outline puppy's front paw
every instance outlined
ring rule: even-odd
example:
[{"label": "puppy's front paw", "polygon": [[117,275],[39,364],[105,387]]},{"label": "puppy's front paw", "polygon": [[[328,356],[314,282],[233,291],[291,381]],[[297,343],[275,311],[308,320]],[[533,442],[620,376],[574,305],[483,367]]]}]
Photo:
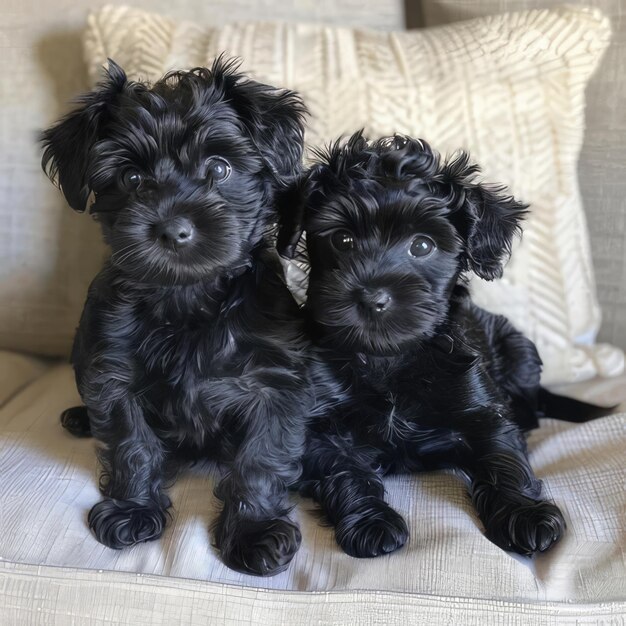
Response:
[{"label": "puppy's front paw", "polygon": [[61,414],[60,419],[63,428],[76,437],[84,438],[91,437],[90,422],[86,406],[76,406],[67,409]]},{"label": "puppy's front paw", "polygon": [[403,518],[385,502],[380,502],[357,514],[347,516],[338,522],[335,530],[337,541],[344,551],[351,556],[359,558],[366,558],[384,555],[395,551],[405,545],[409,537],[408,528]]},{"label": "puppy's front paw", "polygon": [[99,542],[110,548],[119,549],[139,543],[158,539],[163,532],[166,522],[166,512],[155,503],[144,503],[128,500],[105,499],[97,503],[91,510],[88,517],[88,523]]},{"label": "puppy's front paw", "polygon": [[547,550],[559,540],[565,531],[566,525],[563,515],[557,506],[547,501],[535,501],[507,507],[501,514],[494,517],[486,524],[486,534],[489,539],[505,550],[529,556],[537,552],[543,552]]},{"label": "puppy's front paw", "polygon": [[254,520],[240,518],[232,525],[218,522],[216,533],[216,544],[221,552],[222,559],[227,566],[237,571],[260,576],[272,576],[285,570],[300,546],[301,534],[297,526],[288,519]]}]

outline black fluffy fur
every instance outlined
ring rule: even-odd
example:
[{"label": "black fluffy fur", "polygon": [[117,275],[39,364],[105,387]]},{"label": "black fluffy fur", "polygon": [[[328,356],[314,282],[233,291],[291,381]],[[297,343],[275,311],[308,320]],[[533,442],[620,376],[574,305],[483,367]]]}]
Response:
[{"label": "black fluffy fur", "polygon": [[[463,152],[445,163],[424,141],[397,136],[370,143],[358,132],[345,145],[335,144],[319,157],[300,187],[300,209],[284,215],[278,247],[289,257],[302,232],[306,230],[310,269],[306,315],[311,336],[346,391],[346,400],[313,425],[304,457],[302,491],[317,500],[336,529],[337,542],[352,556],[369,557],[392,552],[406,543],[409,534],[402,518],[385,503],[382,474],[456,467],[468,479],[470,495],[489,538],[503,549],[528,555],[548,549],[561,537],[566,525],[560,510],[542,495],[542,487],[529,464],[523,430],[536,426],[541,362],[534,345],[503,317],[489,314],[471,303],[462,275],[469,270],[486,279],[499,277],[527,208],[500,188],[476,183],[477,168]],[[420,242],[431,250],[422,256],[413,256],[409,251]]]},{"label": "black fluffy fur", "polygon": [[313,396],[302,329],[294,303],[266,249],[265,233],[275,220],[280,194],[301,170],[304,107],[298,95],[246,79],[233,63],[219,59],[211,67],[171,73],[153,85],[128,81],[122,69],[110,61],[106,79],[80,101],[80,106],[43,134],[43,168],[58,182],[70,206],[82,212],[91,193],[95,199],[89,210],[100,225],[113,254],[90,287],[71,356],[83,405],[64,412],[62,423],[75,434],[93,434],[101,443],[102,499],[89,513],[89,523],[99,541],[115,549],[159,538],[167,521],[170,501],[165,492],[165,469],[171,458],[212,459],[225,463],[226,474],[215,490],[224,507],[214,528],[216,544],[226,565],[251,574],[270,575],[284,570],[298,548],[301,533],[288,516],[287,488],[299,477],[306,418],[313,414]]}]

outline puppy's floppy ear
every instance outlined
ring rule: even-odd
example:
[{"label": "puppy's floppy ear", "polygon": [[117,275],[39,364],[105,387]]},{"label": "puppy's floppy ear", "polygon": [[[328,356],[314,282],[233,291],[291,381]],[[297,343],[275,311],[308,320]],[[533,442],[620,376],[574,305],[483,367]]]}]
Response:
[{"label": "puppy's floppy ear", "polygon": [[506,194],[506,188],[482,185],[473,186],[466,194],[465,209],[468,218],[467,257],[469,268],[486,281],[502,277],[504,265],[510,255],[514,235],[521,235],[521,221],[526,215],[528,206],[517,201],[511,196]]},{"label": "puppy's floppy ear", "polygon": [[452,185],[453,210],[451,219],[466,242],[466,269],[470,269],[483,279],[490,280],[502,277],[504,264],[509,257],[514,236],[521,234],[521,222],[527,214],[528,205],[519,202],[507,193],[506,187],[473,182],[475,175],[480,169],[477,165],[469,163],[469,155],[462,153],[443,167],[441,178]]},{"label": "puppy's floppy ear", "polygon": [[76,211],[83,212],[91,190],[87,178],[87,172],[90,150],[98,139],[101,126],[108,116],[108,109],[127,82],[125,72],[109,58],[109,65],[103,81],[92,91],[79,99],[79,107],[65,116],[58,123],[42,133],[41,139],[44,150],[42,160],[42,167],[51,180],[58,183],[69,205]]},{"label": "puppy's floppy ear", "polygon": [[286,258],[294,258],[297,245],[305,229],[305,218],[307,210],[315,210],[319,205],[332,191],[340,180],[349,176],[349,172],[357,172],[361,176],[366,176],[366,165],[369,159],[368,143],[361,130],[356,132],[344,143],[341,138],[322,148],[313,148],[312,153],[317,162],[289,188],[288,192],[282,196],[287,202],[279,201],[279,230],[277,242],[277,249],[280,255]]},{"label": "puppy's floppy ear", "polygon": [[312,153],[317,162],[293,185],[285,196],[289,201],[280,205],[280,221],[277,248],[282,257],[291,258],[295,255],[296,247],[304,231],[306,211],[316,211],[324,200],[331,196],[338,186],[346,185],[350,177],[363,178],[368,176],[367,169],[372,154],[363,130],[355,131],[345,142],[341,137],[324,147],[313,148]]},{"label": "puppy's floppy ear", "polygon": [[304,224],[305,208],[307,197],[306,189],[307,183],[302,179],[289,186],[287,190],[280,194],[277,200],[279,219],[278,232],[276,244],[276,248],[281,257],[288,259],[292,259],[295,257],[298,244],[304,232]]},{"label": "puppy's floppy ear", "polygon": [[286,89],[278,89],[246,78],[237,72],[239,63],[235,60],[226,60],[221,56],[215,60],[211,70],[215,85],[222,88],[227,99],[240,117],[244,125],[276,180],[280,184],[288,183],[301,171],[304,140],[304,120],[307,110],[299,94]]},{"label": "puppy's floppy ear", "polygon": [[[307,212],[319,202],[319,194],[324,195],[328,178],[334,176],[331,172],[327,163],[316,163],[310,167],[306,173],[297,178],[285,191],[279,194],[278,199],[279,226],[276,247],[279,254],[283,257],[289,259],[294,258],[298,244],[305,230],[305,220]],[[314,154],[321,158],[327,159],[329,153],[325,153],[320,150],[314,150]]]}]

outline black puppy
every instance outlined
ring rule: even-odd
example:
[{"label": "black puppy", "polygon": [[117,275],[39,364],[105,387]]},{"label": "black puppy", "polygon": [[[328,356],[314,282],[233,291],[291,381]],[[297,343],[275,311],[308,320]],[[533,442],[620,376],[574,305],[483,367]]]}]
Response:
[{"label": "black puppy", "polygon": [[348,392],[347,400],[325,419],[314,423],[304,459],[303,491],[317,500],[336,529],[337,541],[348,554],[362,558],[392,552],[404,544],[409,536],[404,520],[385,503],[381,474],[457,467],[468,480],[471,497],[489,538],[500,547],[526,555],[546,550],[561,537],[566,525],[559,509],[542,495],[542,487],[529,464],[523,429],[536,425],[541,363],[534,345],[501,317],[487,313],[472,304],[461,277],[469,270],[488,280],[499,277],[526,207],[496,188],[476,183],[477,168],[464,153],[445,163],[422,141],[395,136],[369,145],[359,132],[344,145],[334,144],[311,170],[302,187],[301,210],[285,215],[278,248],[288,257],[305,229],[311,269],[306,310],[310,334]]},{"label": "black puppy", "polygon": [[306,418],[313,410],[303,336],[294,303],[276,268],[265,260],[265,233],[275,219],[278,194],[301,169],[304,106],[297,94],[247,80],[232,63],[218,59],[211,68],[171,73],[152,86],[128,81],[122,69],[110,61],[107,79],[82,99],[80,107],[44,133],[43,167],[59,184],[70,206],[82,212],[91,193],[94,198],[90,208],[112,250],[111,257],[91,285],[72,353],[78,388],[85,405],[67,411],[63,420],[74,430],[90,430],[103,445],[100,455],[103,470],[101,488],[105,498],[91,509],[88,522],[101,543],[116,549],[160,537],[170,502],[165,492],[165,466],[173,455],[226,461],[228,471],[216,490],[224,505],[215,527],[215,541],[227,566],[258,575],[271,575],[285,569],[301,542],[299,530],[288,518],[287,489],[299,476]]}]

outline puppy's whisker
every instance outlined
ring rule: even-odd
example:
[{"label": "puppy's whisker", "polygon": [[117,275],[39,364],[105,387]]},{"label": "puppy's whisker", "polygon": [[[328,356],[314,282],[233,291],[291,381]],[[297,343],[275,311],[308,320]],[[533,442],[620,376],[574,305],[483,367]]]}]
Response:
[{"label": "puppy's whisker", "polygon": [[132,242],[126,246],[114,252],[111,257],[111,261],[116,265],[121,266],[125,264],[137,251],[137,242]]}]

